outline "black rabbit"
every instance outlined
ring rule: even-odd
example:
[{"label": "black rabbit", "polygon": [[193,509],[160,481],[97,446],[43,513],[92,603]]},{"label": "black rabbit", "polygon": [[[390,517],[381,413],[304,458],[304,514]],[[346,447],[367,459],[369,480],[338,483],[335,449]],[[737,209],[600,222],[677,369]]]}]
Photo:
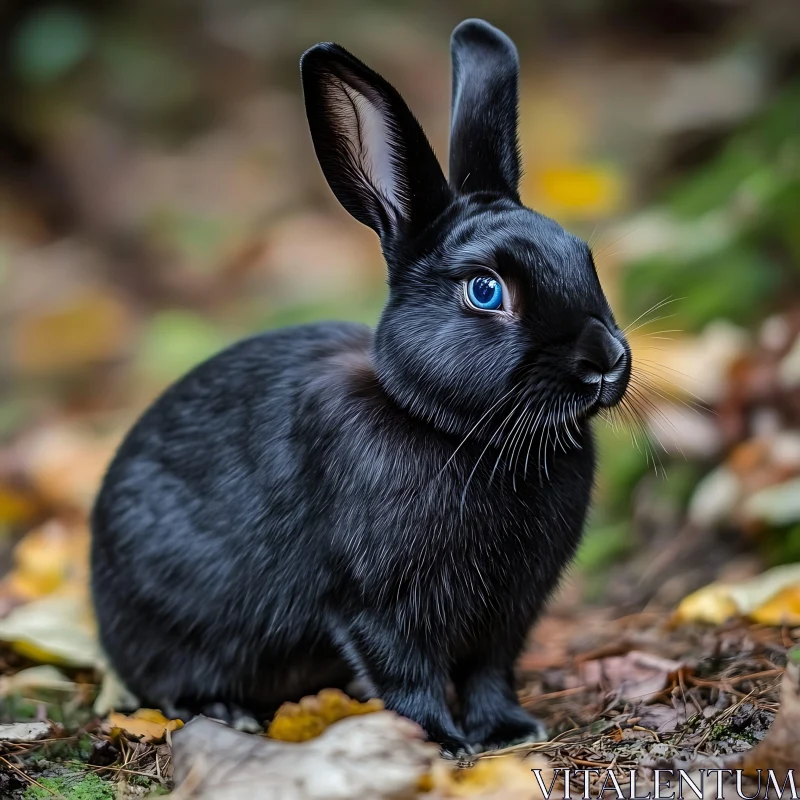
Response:
[{"label": "black rabbit", "polygon": [[[518,705],[512,668],[531,626],[579,544],[596,467],[589,421],[598,409],[619,403],[629,383],[631,352],[606,303],[587,244],[520,203],[517,131],[518,58],[510,38],[483,21],[467,20],[452,33],[453,87],[449,184],[415,118],[392,86],[341,47],[326,42],[309,49],[300,63],[312,143],[331,189],[350,214],[378,232],[388,267],[389,297],[376,330],[348,323],[323,323],[275,331],[247,339],[204,363],[166,391],[133,427],[108,470],[93,513],[93,590],[102,642],[120,677],[149,705],[197,710],[215,702],[260,709],[357,677],[390,708],[416,721],[449,753],[542,738],[543,726]],[[450,686],[457,692],[457,713],[447,705]]]}]

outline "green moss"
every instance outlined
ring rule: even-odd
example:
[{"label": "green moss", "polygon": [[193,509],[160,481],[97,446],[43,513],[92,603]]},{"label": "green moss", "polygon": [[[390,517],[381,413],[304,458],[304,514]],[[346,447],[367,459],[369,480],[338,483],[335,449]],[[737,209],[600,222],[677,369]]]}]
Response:
[{"label": "green moss", "polygon": [[52,798],[54,793],[61,800],[115,800],[115,791],[113,785],[103,780],[93,773],[86,774],[65,775],[53,778],[42,778],[38,781],[44,789],[31,784],[23,796],[24,800],[39,800]]}]

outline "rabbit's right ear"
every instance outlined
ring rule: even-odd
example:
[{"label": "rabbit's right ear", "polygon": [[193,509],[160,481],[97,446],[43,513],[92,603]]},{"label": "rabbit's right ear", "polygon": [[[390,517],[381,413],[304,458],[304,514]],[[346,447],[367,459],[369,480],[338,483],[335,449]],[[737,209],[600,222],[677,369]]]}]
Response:
[{"label": "rabbit's right ear", "polygon": [[321,43],[305,52],[300,63],[307,117],[316,154],[328,183],[341,204],[358,220],[374,229],[383,240],[402,233],[412,235],[432,222],[448,204],[451,194],[441,168],[418,122],[394,87],[343,48],[331,43]]},{"label": "rabbit's right ear", "polygon": [[449,180],[454,190],[466,192],[493,191],[519,200],[518,187],[521,169],[518,142],[518,78],[519,68],[517,51],[511,39],[502,32],[483,20],[470,19],[458,24],[451,37],[452,79],[452,100]]}]

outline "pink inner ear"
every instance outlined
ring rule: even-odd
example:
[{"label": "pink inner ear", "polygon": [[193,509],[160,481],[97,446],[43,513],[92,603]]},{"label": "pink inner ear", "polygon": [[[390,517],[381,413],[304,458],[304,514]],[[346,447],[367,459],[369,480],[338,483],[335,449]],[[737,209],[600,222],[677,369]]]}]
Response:
[{"label": "pink inner ear", "polygon": [[402,215],[403,204],[393,163],[391,145],[392,136],[385,109],[378,98],[369,98],[352,86],[341,81],[331,85],[329,92],[345,95],[344,97],[332,99],[335,106],[339,133],[346,138],[346,145],[353,158],[359,180],[363,181],[366,189],[380,196],[382,202],[397,219]]}]

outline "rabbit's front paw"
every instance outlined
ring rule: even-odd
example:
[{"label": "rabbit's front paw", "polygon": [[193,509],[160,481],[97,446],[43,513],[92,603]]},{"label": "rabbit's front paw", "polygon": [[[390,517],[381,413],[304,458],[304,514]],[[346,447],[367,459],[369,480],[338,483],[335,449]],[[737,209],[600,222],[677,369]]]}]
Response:
[{"label": "rabbit's front paw", "polygon": [[470,745],[464,738],[454,736],[440,742],[440,753],[443,758],[451,760],[459,760],[457,761],[469,760],[476,752],[475,748]]},{"label": "rabbit's front paw", "polygon": [[520,709],[516,709],[513,713],[506,717],[497,720],[482,730],[475,730],[470,732],[469,739],[478,750],[495,750],[520,744],[541,742],[547,739],[547,731],[542,722]]}]

